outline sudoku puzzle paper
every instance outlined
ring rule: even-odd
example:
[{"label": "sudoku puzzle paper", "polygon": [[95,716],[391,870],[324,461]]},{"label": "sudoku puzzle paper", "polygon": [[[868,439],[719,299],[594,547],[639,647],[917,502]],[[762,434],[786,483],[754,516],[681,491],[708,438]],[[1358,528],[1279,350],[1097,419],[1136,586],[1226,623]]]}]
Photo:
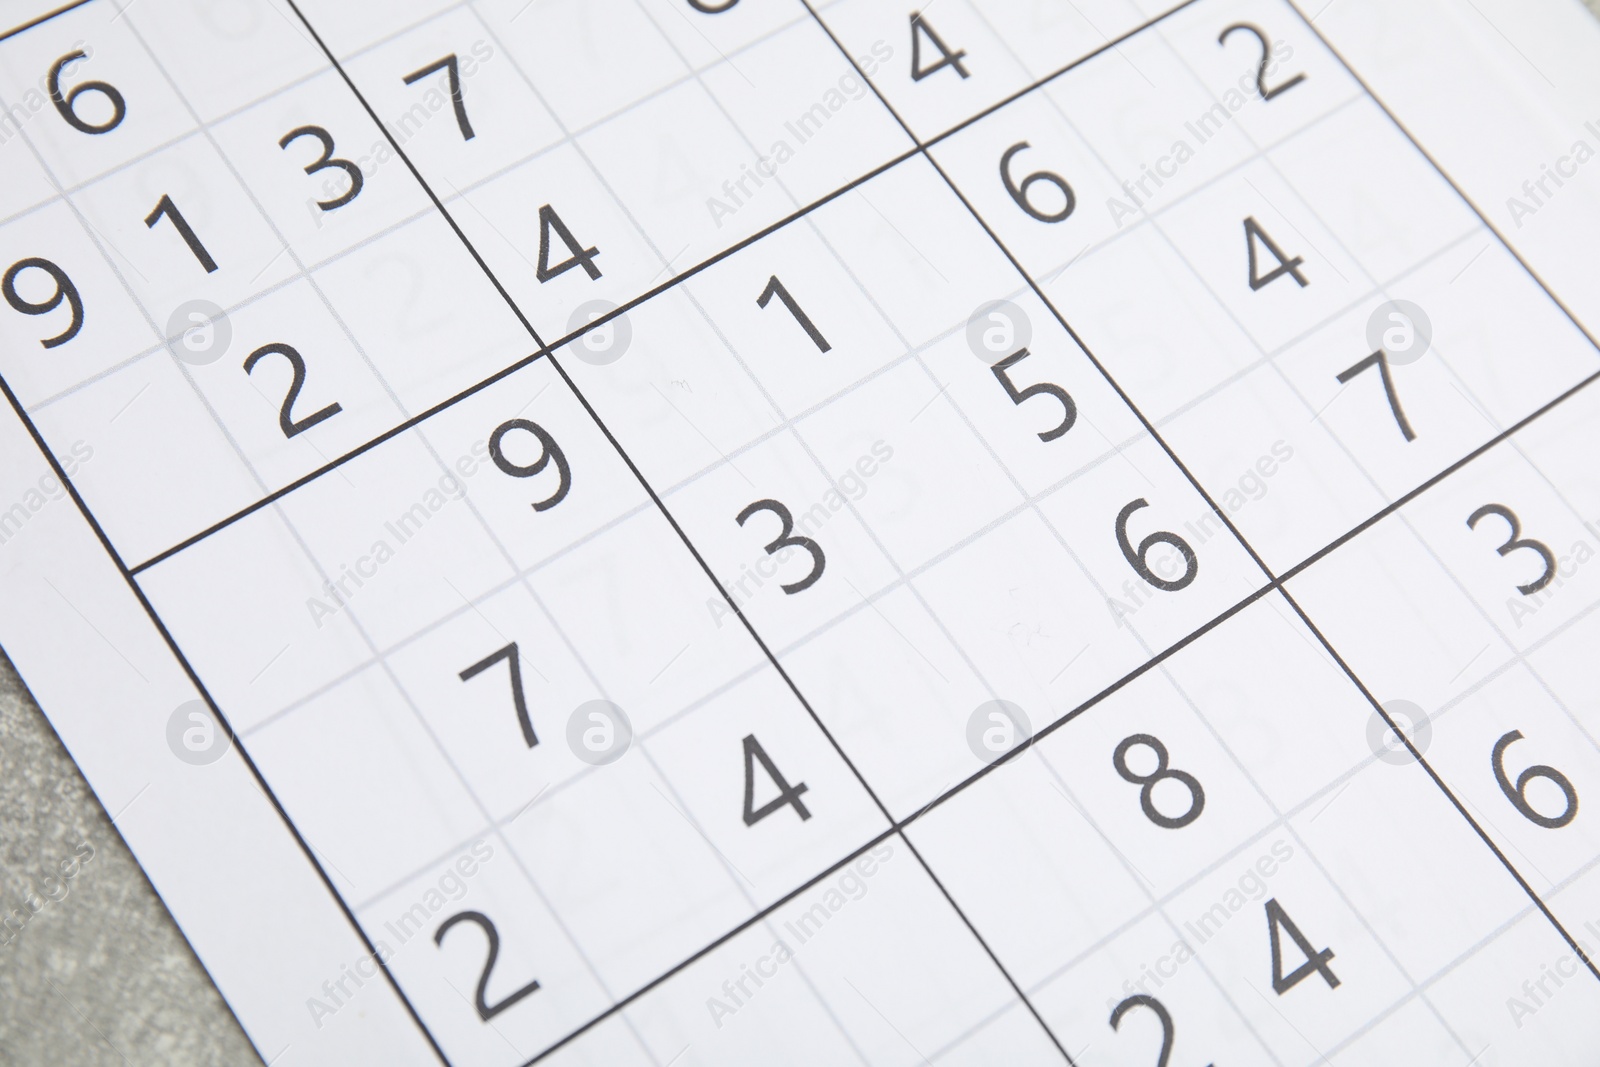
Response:
[{"label": "sudoku puzzle paper", "polygon": [[[1356,48],[1407,103],[1386,100],[1304,1],[940,0],[424,0],[368,7],[322,0],[86,0],[0,22],[1,637],[265,1059],[274,1063],[984,1065],[1582,1064],[1600,1056],[1600,614],[1600,355],[1584,244],[1600,125],[1559,125],[1564,152],[1491,181],[1493,146],[1545,121],[1529,82],[1574,99],[1471,3],[1454,28],[1351,0],[1383,34]],[[1394,72],[1438,30],[1437,68],[1451,65],[1463,96],[1430,98]],[[1600,42],[1582,9],[1550,3],[1531,39]]]}]

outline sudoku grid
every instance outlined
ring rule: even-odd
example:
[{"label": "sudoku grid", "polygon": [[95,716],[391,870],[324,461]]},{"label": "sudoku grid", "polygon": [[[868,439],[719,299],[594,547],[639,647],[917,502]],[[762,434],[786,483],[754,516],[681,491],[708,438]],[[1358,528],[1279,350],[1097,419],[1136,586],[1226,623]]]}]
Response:
[{"label": "sudoku grid", "polygon": [[370,952],[353,983],[305,992],[311,1012],[338,1013],[366,980],[391,984],[439,1060],[455,1063],[1142,1063],[1477,1062],[1490,1042],[1526,1040],[1552,1058],[1583,1044],[1599,1009],[1600,825],[1579,800],[1600,785],[1600,706],[1582,643],[1599,625],[1596,343],[1294,7],[1284,0],[889,5],[881,0],[471,0],[388,5],[83,1],[0,37],[0,373],[9,399]]}]

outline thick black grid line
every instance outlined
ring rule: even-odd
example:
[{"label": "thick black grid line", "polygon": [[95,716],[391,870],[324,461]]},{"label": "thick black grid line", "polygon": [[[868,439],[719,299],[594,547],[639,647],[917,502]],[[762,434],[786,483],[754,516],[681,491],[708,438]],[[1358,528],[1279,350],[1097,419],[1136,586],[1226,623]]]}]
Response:
[{"label": "thick black grid line", "polygon": [[[1069,333],[1154,439],[1271,580],[1217,616],[1041,729],[1002,759],[949,788],[917,811],[618,1002],[549,1047],[528,1062],[538,1062],[853,860],[867,849],[896,834],[1009,761],[1026,749],[1215,628],[1238,612],[1275,591],[1280,593],[1593,973],[1600,978],[1600,971],[1462,805],[1287,591],[1286,582],[1593,383],[1600,375],[1597,371],[1276,577],[1111,376],[927,150],[1093,57],[1115,47],[1196,1],[1187,0],[936,135],[921,142],[865,75],[807,0],[801,0],[811,14],[917,146],[623,304],[609,313],[546,346],[417,170],[395,144],[396,151],[540,349],[130,570],[121,559],[7,383],[0,379],[0,388],[161,635],[230,738],[238,742],[225,718],[134,580],[135,574],[179,552],[667,290],[916,155],[925,157],[1054,316]],[[718,590],[729,602],[756,642],[884,814],[888,813],[597,414],[554,358],[551,363],[620,455]],[[1292,1],[1288,5],[1492,234],[1591,344],[1600,344]],[[367,946],[374,948],[300,833],[241,744],[240,755]],[[387,129],[292,0],[287,1],[363,106],[387,137]],[[87,3],[77,0],[30,22],[0,34],[0,41]],[[441,1059],[445,1056],[385,966],[383,972]],[[904,841],[948,900],[949,896],[907,837]]]},{"label": "thick black grid line", "polygon": [[238,735],[157,613],[123,560],[4,377],[0,375],[0,390],[57,478],[69,494],[78,510],[123,578],[128,587],[187,677],[207,706],[254,779],[258,789],[273,807],[364,946],[440,1061],[449,1067],[449,1061],[431,1032],[404,993],[374,944],[333,882],[312,848],[293,821]]},{"label": "thick black grid line", "polygon": [[[1143,413],[1099,361],[1028,272],[911,130],[812,7],[811,0],[801,0],[857,72],[922,151],[923,155],[1052,314],[1221,521],[1270,580],[1268,589],[1274,588],[1286,600],[1364,696],[1450,802],[1596,978],[1600,981],[1600,969],[1439,775],[1303,611],[1280,580]],[[1553,302],[1598,351],[1600,345],[1481,212],[1417,141],[1318,30],[1290,0],[1284,1],[1409,141]],[[1558,400],[1566,397],[1594,380],[1592,375]],[[1247,599],[1258,599],[1266,590]]]},{"label": "thick black grid line", "polygon": [[53,19],[90,2],[90,0],[74,0],[68,3],[24,23],[0,33],[0,41],[6,40]]},{"label": "thick black grid line", "polygon": [[737,617],[753,641],[848,770],[881,813],[891,832],[897,833],[932,882],[1020,1000],[1025,1005],[1070,1067],[1071,1057],[1018,984],[906,835],[898,831],[892,814],[747,617],[631,457],[574,382],[439,199],[350,76],[294,0],[285,0],[360,104],[385,137],[492,284],[523,325],[561,379],[644,490],[714,588]]},{"label": "thick black grid line", "polygon": [[[711,255],[550,343],[539,341],[540,349],[441,401],[369,441],[332,460],[131,568],[134,575],[188,548],[401,433],[586,334],[601,327],[647,301],[671,289],[904,162],[922,154],[925,149],[959,133],[994,112],[1117,46],[1198,0],[1185,0],[1175,7],[1144,22],[948,128],[722,250]],[[472,248],[408,158],[404,161],[468,249]],[[390,135],[371,108],[367,109],[386,137]],[[506,298],[519,318],[533,332],[515,303]],[[488,271],[481,258],[478,264]]]}]

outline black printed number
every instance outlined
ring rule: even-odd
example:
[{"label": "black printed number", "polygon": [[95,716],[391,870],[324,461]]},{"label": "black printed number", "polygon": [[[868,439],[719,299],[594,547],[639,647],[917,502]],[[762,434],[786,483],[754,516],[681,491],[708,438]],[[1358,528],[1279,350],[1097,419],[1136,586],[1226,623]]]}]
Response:
[{"label": "black printed number", "polygon": [[[1169,767],[1169,755],[1163,743],[1152,735],[1140,733],[1129,736],[1119,743],[1113,753],[1113,765],[1118,774],[1126,781],[1140,786],[1140,806],[1147,818],[1158,826],[1169,829],[1181,828],[1189,825],[1199,817],[1204,808],[1205,798],[1203,787],[1192,774]],[[1154,788],[1160,782],[1167,779],[1177,781],[1186,788],[1190,796],[1189,808],[1179,816],[1167,816],[1157,809],[1153,797]],[[1145,775],[1136,774],[1127,764],[1127,755],[1131,748],[1143,746],[1151,749],[1156,754],[1157,764],[1153,771]]]},{"label": "black printed number", "polygon": [[1386,352],[1381,348],[1337,375],[1336,380],[1343,385],[1372,366],[1378,367],[1384,392],[1393,416],[1406,441],[1413,441],[1416,437],[1404,413],[1395,389]]},{"label": "black printed number", "polygon": [[309,125],[295,128],[279,140],[280,148],[285,149],[298,138],[309,136],[315,138],[321,146],[321,154],[316,160],[304,167],[305,174],[311,175],[328,168],[337,168],[344,171],[350,183],[347,191],[334,199],[315,202],[324,211],[331,211],[350,203],[363,189],[364,177],[359,166],[349,160],[333,156],[334,142],[330,133],[322,127]]},{"label": "black printed number", "polygon": [[306,368],[303,358],[293,347],[282,343],[274,343],[257,348],[245,360],[243,366],[248,375],[266,355],[275,354],[285,356],[292,368],[291,383],[280,409],[279,425],[286,438],[292,438],[342,411],[340,403],[332,403],[296,421],[292,415],[292,408],[305,382]]},{"label": "black printed number", "polygon": [[[1248,258],[1248,281],[1252,291],[1257,291],[1280,277],[1290,276],[1303,288],[1310,284],[1300,269],[1304,261],[1302,257],[1287,258],[1284,253],[1253,217],[1246,217],[1243,224],[1245,229]],[[1264,275],[1259,272],[1259,249],[1262,245],[1279,264]]]},{"label": "black printed number", "polygon": [[169,195],[163,194],[157,205],[145,219],[147,227],[153,229],[164,216],[169,219],[191,252],[207,273],[217,271],[217,265],[209,253],[172,200]]},{"label": "black printed number", "polygon": [[[1329,949],[1315,950],[1280,904],[1274,898],[1266,901],[1265,907],[1269,930],[1273,989],[1280,996],[1314,973],[1321,975],[1330,989],[1339,987],[1340,981],[1328,965],[1335,954]],[[1280,930],[1287,935],[1304,957],[1304,962],[1288,974],[1284,974],[1281,950]]]},{"label": "black printed number", "polygon": [[[539,210],[539,252],[536,268],[536,277],[539,282],[544,283],[575,267],[581,266],[591,280],[597,280],[603,275],[593,262],[600,252],[596,247],[583,248],[550,204],[545,204]],[[569,253],[568,258],[551,266],[549,261],[550,237],[553,230]]]},{"label": "black printed number", "polygon": [[[60,83],[63,67],[70,62],[86,58],[85,51],[76,50],[56,60],[50,69],[47,80],[47,91],[56,110],[69,125],[82,132],[93,135],[104,134],[116,128],[126,116],[126,101],[117,89],[106,82],[93,80],[80,83],[63,96]],[[77,101],[85,93],[100,93],[109,101],[112,109],[112,115],[102,122],[94,123],[85,120],[77,112]]]},{"label": "black printed number", "polygon": [[[551,435],[542,427],[532,421],[520,418],[513,418],[497,427],[491,435],[488,444],[491,461],[505,474],[520,478],[532,477],[542,472],[553,460],[558,474],[558,486],[552,495],[541,501],[533,502],[531,506],[538,513],[558,505],[568,494],[571,484],[571,471],[565,454]],[[537,439],[542,447],[539,457],[533,464],[518,464],[507,458],[503,449],[503,439],[514,430],[527,432]]]},{"label": "black printed number", "polygon": [[449,90],[455,115],[459,129],[464,141],[473,139],[475,135],[464,105],[457,58],[452,52],[443,58],[404,77],[404,84],[410,85],[442,70],[446,72]]},{"label": "black printed number", "polygon": [[539,743],[533,727],[524,694],[520,669],[518,644],[514,641],[459,672],[460,681],[466,682],[503,660],[507,663],[514,706],[523,737],[529,749]]},{"label": "black printed number", "polygon": [[[1573,821],[1578,811],[1578,798],[1570,780],[1559,771],[1547,765],[1535,764],[1522,771],[1514,784],[1509,780],[1504,765],[1505,750],[1514,742],[1523,738],[1521,730],[1512,730],[1498,739],[1492,751],[1491,762],[1496,781],[1512,805],[1525,817],[1539,826],[1552,829],[1565,827]],[[1543,815],[1529,803],[1526,794],[1527,785],[1536,778],[1543,778],[1554,784],[1564,796],[1565,804],[1561,813],[1554,817]]]},{"label": "black printed number", "polygon": [[748,505],[735,518],[741,527],[758,511],[769,511],[777,516],[781,524],[779,535],[764,548],[767,555],[775,555],[781,549],[792,546],[804,548],[812,558],[812,569],[804,578],[792,583],[781,585],[783,592],[791,595],[807,589],[819,579],[825,568],[825,555],[820,545],[810,537],[793,535],[793,518],[788,508],[778,500],[764,499]]},{"label": "black printed number", "polygon": [[[913,81],[920,81],[946,67],[954,69],[963,80],[971,75],[961,61],[967,54],[965,50],[950,51],[934,29],[926,21],[920,12],[912,12],[910,16],[911,42],[911,74]],[[922,47],[924,39],[938,51],[940,59],[924,67],[922,60]]]},{"label": "black printed number", "polygon": [[1146,994],[1136,994],[1126,998],[1116,1005],[1110,1016],[1110,1024],[1113,1030],[1119,1030],[1122,1019],[1127,1013],[1135,1008],[1145,1008],[1157,1017],[1162,1029],[1162,1040],[1155,1067],[1168,1067],[1175,1040],[1175,1027],[1170,1014],[1162,1003],[1154,997]]},{"label": "black printed number", "polygon": [[1061,423],[1049,430],[1038,432],[1039,440],[1047,442],[1058,439],[1072,428],[1077,418],[1077,409],[1072,397],[1060,386],[1045,381],[1018,389],[1006,372],[1031,354],[1027,348],[1021,348],[1015,353],[990,366],[992,371],[1014,404],[1020,405],[1029,398],[1042,395],[1055,397],[1064,408]]},{"label": "black printed number", "polygon": [[[812,815],[799,797],[809,790],[804,781],[791,785],[775,765],[753,734],[743,738],[744,781],[743,820],[747,826],[752,826],[788,806],[792,806],[802,821],[808,820]],[[758,808],[754,807],[755,767],[757,762],[778,790],[778,795]]]},{"label": "black printed number", "polygon": [[[53,337],[41,339],[40,344],[47,349],[62,345],[77,335],[83,323],[84,313],[80,295],[67,274],[53,262],[39,257],[28,257],[12,265],[0,281],[0,287],[7,302],[16,311],[29,315],[43,315],[59,307],[64,300],[69,306],[71,318],[67,328]],[[18,276],[28,269],[37,269],[49,275],[55,284],[55,290],[47,299],[37,302],[27,300],[18,293],[16,286]]]},{"label": "black printed number", "polygon": [[[1198,560],[1192,548],[1177,534],[1167,531],[1158,531],[1145,537],[1135,550],[1128,536],[1127,527],[1130,516],[1136,511],[1149,506],[1147,500],[1139,498],[1126,505],[1117,516],[1115,531],[1118,543],[1126,559],[1140,577],[1152,585],[1165,591],[1178,591],[1192,584],[1198,572]],[[1185,564],[1184,572],[1178,578],[1169,579],[1156,574],[1146,563],[1150,551],[1156,544],[1166,544],[1177,550]]]},{"label": "black printed number", "polygon": [[1219,34],[1218,43],[1224,46],[1228,37],[1236,31],[1243,31],[1254,36],[1259,44],[1261,54],[1256,73],[1256,84],[1263,101],[1268,101],[1305,80],[1305,73],[1298,73],[1278,85],[1269,88],[1266,84],[1267,70],[1269,62],[1269,43],[1263,31],[1254,25],[1246,23],[1237,23],[1227,27]]},{"label": "black printed number", "polygon": [[1499,504],[1486,504],[1473,512],[1467,519],[1467,525],[1474,530],[1478,522],[1487,516],[1492,515],[1505,520],[1509,527],[1509,538],[1497,550],[1499,555],[1503,557],[1519,549],[1530,549],[1539,554],[1544,564],[1544,570],[1540,577],[1529,583],[1516,586],[1522,595],[1531,595],[1545,588],[1555,577],[1557,569],[1555,555],[1547,545],[1537,540],[1520,537],[1521,531],[1519,518],[1508,508]]},{"label": "black printed number", "polygon": [[772,275],[766,287],[757,299],[757,305],[764,310],[775,295],[801,327],[820,352],[825,353],[831,350],[831,346],[804,311],[799,306],[776,275]]},{"label": "black printed number", "polygon": [[[1072,188],[1065,179],[1051,171],[1042,170],[1031,173],[1022,179],[1019,185],[1011,175],[1011,160],[1021,151],[1030,147],[1029,142],[1023,141],[1013,145],[1006,150],[1000,161],[1000,175],[1007,191],[1022,210],[1035,219],[1049,223],[1058,223],[1069,217],[1075,208],[1075,195]],[[1055,187],[1062,197],[1062,204],[1054,210],[1044,210],[1034,205],[1029,196],[1029,190],[1039,181]]]},{"label": "black printed number", "polygon": [[499,936],[494,923],[479,911],[465,911],[452,916],[442,923],[434,935],[435,944],[442,946],[442,940],[447,932],[457,925],[464,922],[476,925],[484,931],[488,945],[487,957],[476,987],[475,1007],[480,1019],[486,1022],[496,1015],[508,1009],[540,988],[540,983],[534,979],[492,1006],[486,1002],[486,987],[497,960],[499,949]]}]

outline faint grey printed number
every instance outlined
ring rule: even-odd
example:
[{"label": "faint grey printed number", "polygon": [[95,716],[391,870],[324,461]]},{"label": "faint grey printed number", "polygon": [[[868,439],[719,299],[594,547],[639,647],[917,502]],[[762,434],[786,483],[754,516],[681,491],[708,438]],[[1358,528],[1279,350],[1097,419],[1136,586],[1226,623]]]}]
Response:
[{"label": "faint grey printed number", "polygon": [[[743,821],[748,828],[786,807],[792,806],[801,821],[809,820],[811,814],[800,797],[809,790],[804,781],[791,785],[779,770],[752,733],[743,738],[744,782]],[[755,763],[759,765],[778,790],[776,797],[759,807],[754,807]]]},{"label": "faint grey printed number", "polygon": [[1547,545],[1535,539],[1521,538],[1521,528],[1519,518],[1508,508],[1499,504],[1486,504],[1474,511],[1467,519],[1467,526],[1474,529],[1480,520],[1491,515],[1504,519],[1509,527],[1509,538],[1496,550],[1501,557],[1519,549],[1530,549],[1539,554],[1544,564],[1544,572],[1531,583],[1517,585],[1518,591],[1524,595],[1532,595],[1545,588],[1555,577],[1557,569],[1555,555]]},{"label": "faint grey printed number", "polygon": [[[1328,965],[1334,955],[1331,949],[1314,950],[1310,942],[1275,898],[1266,901],[1265,908],[1269,931],[1273,990],[1281,996],[1312,974],[1320,974],[1330,989],[1339,987],[1340,981]],[[1280,932],[1287,934],[1304,958],[1304,962],[1288,973],[1284,972]]]},{"label": "faint grey printed number", "polygon": [[793,516],[785,505],[775,499],[763,499],[748,505],[737,515],[736,520],[741,527],[759,511],[769,511],[778,517],[781,527],[778,536],[764,547],[767,555],[775,555],[782,549],[788,547],[803,547],[812,557],[812,569],[806,576],[796,582],[780,585],[783,591],[790,595],[803,591],[815,583],[822,575],[825,565],[825,555],[820,545],[810,537],[793,535]]},{"label": "faint grey printed number", "polygon": [[[1169,755],[1163,743],[1153,735],[1138,733],[1123,739],[1116,747],[1113,754],[1114,769],[1127,782],[1140,786],[1140,806],[1146,817],[1157,826],[1168,829],[1182,828],[1192,823],[1200,816],[1205,804],[1205,794],[1200,782],[1190,773],[1169,767]],[[1184,786],[1190,797],[1189,808],[1179,816],[1167,816],[1157,809],[1153,796],[1155,785],[1164,780],[1173,780]],[[1156,755],[1156,767],[1148,774],[1137,774],[1127,765],[1127,754],[1133,747],[1147,747]]]},{"label": "faint grey printed number", "polygon": [[[1564,774],[1550,766],[1541,764],[1532,765],[1521,772],[1513,784],[1508,776],[1504,764],[1506,749],[1514,742],[1524,737],[1520,730],[1512,730],[1500,737],[1492,750],[1491,763],[1496,780],[1502,791],[1520,814],[1541,827],[1552,829],[1565,827],[1573,821],[1578,811],[1578,799],[1573,785]],[[1526,794],[1527,786],[1540,777],[1552,783],[1563,795],[1565,803],[1560,814],[1552,817],[1542,814],[1531,805]]]},{"label": "faint grey printed number", "polygon": [[[1009,147],[1002,156],[1000,163],[1000,175],[1007,192],[1023,211],[1033,218],[1046,223],[1059,223],[1071,215],[1075,207],[1075,193],[1067,181],[1056,173],[1046,170],[1032,172],[1018,182],[1012,177],[1011,162],[1018,153],[1031,147],[1028,141],[1021,141]],[[1056,189],[1062,198],[1062,204],[1053,210],[1036,205],[1030,195],[1030,189],[1041,182]]]},{"label": "faint grey printed number", "polygon": [[1162,1003],[1154,997],[1146,994],[1136,994],[1126,998],[1116,1005],[1110,1016],[1110,1024],[1113,1030],[1119,1030],[1123,1017],[1134,1008],[1144,1008],[1153,1013],[1161,1024],[1162,1040],[1155,1067],[1168,1067],[1174,1044],[1175,1027],[1170,1014]]},{"label": "faint grey printed number", "polygon": [[1028,348],[1021,349],[992,365],[990,369],[1014,404],[1020,405],[1029,398],[1042,395],[1054,397],[1061,404],[1063,411],[1062,419],[1055,427],[1037,434],[1040,440],[1046,442],[1052,441],[1066,434],[1074,425],[1078,415],[1074,399],[1060,386],[1047,382],[1041,382],[1018,389],[1007,373],[1012,368],[1030,355]]},{"label": "faint grey printed number", "polygon": [[458,673],[462,682],[468,681],[501,661],[507,662],[513,703],[521,732],[528,748],[532,748],[539,743],[532,724],[525,698],[520,670],[518,644],[514,641]]},{"label": "faint grey printed number", "polygon": [[[0,280],[0,287],[7,302],[14,310],[27,315],[44,315],[59,307],[65,300],[71,312],[70,322],[64,330],[55,336],[39,340],[42,346],[48,349],[64,344],[77,335],[84,321],[84,310],[81,298],[74,284],[63,270],[51,261],[38,257],[27,257],[13,264]],[[49,297],[41,301],[30,301],[18,293],[17,278],[26,270],[39,270],[50,276],[56,287]]]},{"label": "faint grey printed number", "polygon": [[[106,82],[92,80],[83,82],[72,88],[63,96],[60,82],[65,64],[87,58],[85,51],[77,50],[60,57],[51,67],[47,77],[47,90],[54,106],[63,119],[76,130],[93,135],[105,134],[116,128],[124,119],[126,112],[125,100],[117,89]],[[100,93],[111,105],[112,115],[100,123],[88,121],[78,113],[77,102],[84,93]]]},{"label": "faint grey printed number", "polygon": [[[1198,560],[1192,548],[1178,535],[1169,531],[1158,531],[1145,537],[1135,550],[1129,538],[1127,527],[1130,517],[1135,511],[1149,506],[1147,500],[1139,498],[1126,505],[1117,516],[1115,531],[1118,543],[1126,559],[1139,576],[1152,585],[1165,591],[1179,591],[1193,582],[1198,572]],[[1148,564],[1149,552],[1158,544],[1166,544],[1176,550],[1184,561],[1184,571],[1178,578],[1170,579],[1158,575]]]},{"label": "faint grey printed number", "polygon": [[[564,453],[551,435],[542,427],[527,419],[513,418],[498,426],[491,434],[488,445],[491,461],[505,474],[520,478],[532,477],[544,471],[551,462],[555,464],[558,475],[558,487],[549,497],[532,503],[533,510],[540,512],[553,508],[565,498],[571,486],[571,471]],[[541,450],[538,460],[530,464],[519,464],[506,457],[502,440],[513,431],[522,431],[532,435],[540,444]]]},{"label": "faint grey printed number", "polygon": [[304,384],[306,376],[306,366],[303,358],[293,347],[282,343],[272,343],[254,350],[245,360],[243,366],[246,373],[250,374],[259,362],[268,355],[281,355],[290,363],[292,370],[291,383],[280,408],[279,425],[286,438],[292,438],[342,411],[341,404],[334,402],[296,421],[292,414],[292,408]]},{"label": "faint grey printed number", "polygon": [[1341,384],[1345,384],[1366,370],[1374,366],[1378,368],[1384,392],[1392,414],[1406,442],[1414,441],[1416,437],[1406,417],[1395,389],[1390,368],[1390,362],[1386,351],[1380,348],[1357,362],[1336,376],[1336,380]]},{"label": "faint grey printed number", "polygon": [[[1300,269],[1304,262],[1303,257],[1287,257],[1279,247],[1251,215],[1244,219],[1248,261],[1248,281],[1252,291],[1257,291],[1281,277],[1290,276],[1303,288],[1310,283]],[[1261,252],[1262,248],[1276,260],[1277,266],[1265,274],[1260,273]]]},{"label": "faint grey printed number", "polygon": [[359,166],[349,160],[333,156],[334,140],[327,130],[319,126],[309,125],[295,128],[279,140],[280,148],[287,150],[289,145],[300,138],[309,136],[317,140],[321,147],[321,155],[303,168],[306,174],[312,175],[324,169],[335,168],[342,170],[349,178],[349,188],[345,193],[330,200],[315,202],[324,212],[331,211],[350,203],[363,190],[364,176]]},{"label": "faint grey printed number", "polygon": [[[971,75],[961,61],[967,54],[963,48],[952,52],[933,28],[923,17],[920,12],[911,12],[910,17],[911,47],[911,74],[913,81],[920,81],[947,67],[955,70],[963,81]],[[939,58],[930,64],[924,65],[922,49],[924,40],[933,49],[938,52]]]},{"label": "faint grey printed number", "polygon": [[457,57],[453,52],[443,58],[410,74],[403,77],[404,84],[409,85],[441,71],[446,72],[449,90],[458,127],[464,141],[473,139],[475,135],[464,105]]},{"label": "faint grey printed number", "polygon": [[465,911],[451,916],[440,925],[434,936],[435,944],[441,946],[445,933],[462,922],[475,924],[485,932],[488,944],[487,958],[477,984],[474,1003],[480,1019],[486,1022],[540,989],[540,984],[535,978],[494,1005],[487,1004],[485,993],[488,981],[497,959],[499,950],[499,936],[494,923],[479,911]]},{"label": "faint grey printed number", "polygon": [[1219,45],[1225,46],[1227,38],[1237,31],[1243,31],[1255,37],[1259,45],[1260,55],[1256,73],[1256,86],[1264,102],[1268,101],[1304,81],[1307,76],[1303,73],[1298,73],[1276,86],[1268,87],[1266,83],[1269,62],[1270,46],[1266,36],[1260,28],[1248,23],[1237,23],[1227,27],[1219,34],[1218,41]]},{"label": "faint grey printed number", "polygon": [[805,312],[795,301],[776,275],[772,275],[766,287],[757,299],[758,307],[765,309],[775,295],[801,327],[820,352],[825,353],[831,350],[831,346]]}]

